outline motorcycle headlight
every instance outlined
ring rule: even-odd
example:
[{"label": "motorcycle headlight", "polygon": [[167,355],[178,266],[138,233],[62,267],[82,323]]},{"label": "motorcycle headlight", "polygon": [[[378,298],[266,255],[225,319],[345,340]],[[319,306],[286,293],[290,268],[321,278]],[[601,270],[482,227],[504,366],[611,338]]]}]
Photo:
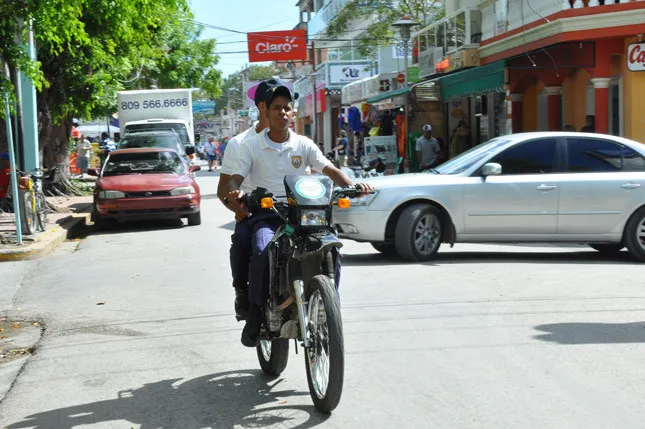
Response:
[{"label": "motorcycle headlight", "polygon": [[182,187],[176,188],[171,190],[170,193],[171,196],[175,196],[193,194],[196,192],[193,186],[190,186],[186,187]]},{"label": "motorcycle headlight", "polygon": [[308,210],[302,210],[301,217],[301,226],[323,226],[328,225],[326,217],[326,210],[322,209],[310,209]]},{"label": "motorcycle headlight", "polygon": [[351,206],[366,206],[370,204],[374,199],[378,193],[378,191],[374,192],[376,193],[363,195],[360,197],[351,199],[350,198]]},{"label": "motorcycle headlight", "polygon": [[98,197],[99,195],[99,199],[114,199],[125,198],[126,194],[120,191],[112,190],[106,190],[108,191],[103,191],[99,192]]}]

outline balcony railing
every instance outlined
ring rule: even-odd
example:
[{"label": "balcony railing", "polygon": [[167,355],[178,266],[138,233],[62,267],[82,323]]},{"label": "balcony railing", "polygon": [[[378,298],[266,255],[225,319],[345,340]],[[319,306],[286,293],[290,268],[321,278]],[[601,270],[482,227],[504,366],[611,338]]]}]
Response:
[{"label": "balcony railing", "polygon": [[[564,10],[603,7],[600,0],[541,0],[537,1],[529,0],[489,0],[481,3],[480,6],[482,13],[482,40],[486,40],[508,31],[521,27],[535,21],[543,20],[550,15]],[[607,5],[621,3],[630,3],[635,0],[606,0],[601,2]]]},{"label": "balcony railing", "polygon": [[430,25],[416,32],[412,35],[413,57],[413,63],[418,63],[418,56],[428,51],[437,52],[438,49],[447,54],[469,46],[475,46],[481,41],[481,11],[477,8],[461,8],[445,18]]},{"label": "balcony railing", "polygon": [[324,31],[331,20],[338,15],[338,14],[349,1],[350,0],[328,0],[321,9],[317,11],[315,16],[308,22],[308,36],[311,38],[319,34]]}]

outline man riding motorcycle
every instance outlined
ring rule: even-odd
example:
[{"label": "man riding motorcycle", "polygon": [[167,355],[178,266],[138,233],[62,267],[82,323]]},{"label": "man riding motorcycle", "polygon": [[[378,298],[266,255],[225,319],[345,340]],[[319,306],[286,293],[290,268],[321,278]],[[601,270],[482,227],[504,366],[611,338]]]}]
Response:
[{"label": "man riding motorcycle", "polygon": [[[283,182],[285,175],[305,174],[305,168],[310,167],[330,177],[335,184],[342,187],[354,185],[352,180],[328,160],[313,141],[290,130],[289,126],[293,118],[293,102],[297,97],[290,89],[279,83],[269,85],[265,95],[265,101],[269,122],[269,129],[247,139],[240,147],[239,153],[233,158],[226,160],[231,163],[231,176],[228,186],[228,194],[224,202],[233,211],[246,217],[250,215],[241,201],[244,192],[240,187],[245,178],[250,174],[254,185],[268,189],[276,198],[285,195]],[[252,225],[252,249],[249,268],[249,296],[250,304],[248,316],[241,337],[242,344],[248,347],[254,347],[258,344],[260,332],[262,308],[267,288],[266,282],[268,275],[268,258],[265,250],[282,220],[277,214],[265,213],[249,218]],[[361,191],[368,191],[372,189],[368,184],[356,184]]]}]

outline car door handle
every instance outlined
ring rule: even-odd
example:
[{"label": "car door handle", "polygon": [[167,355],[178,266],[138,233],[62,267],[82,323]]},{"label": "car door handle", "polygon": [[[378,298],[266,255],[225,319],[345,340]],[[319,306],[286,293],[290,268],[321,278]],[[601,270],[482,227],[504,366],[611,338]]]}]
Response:
[{"label": "car door handle", "polygon": [[556,189],[556,186],[554,185],[550,185],[540,184],[536,189],[540,191],[548,191]]},{"label": "car door handle", "polygon": [[631,190],[639,188],[641,185],[637,183],[625,183],[620,187],[627,190]]}]

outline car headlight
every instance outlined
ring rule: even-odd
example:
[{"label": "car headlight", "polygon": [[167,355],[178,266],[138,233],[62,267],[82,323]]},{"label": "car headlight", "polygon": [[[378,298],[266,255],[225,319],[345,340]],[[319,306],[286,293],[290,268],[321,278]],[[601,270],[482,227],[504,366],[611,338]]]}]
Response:
[{"label": "car headlight", "polygon": [[350,199],[351,206],[366,206],[370,204],[378,194],[378,191],[375,191],[375,193],[362,195],[361,197]]},{"label": "car headlight", "polygon": [[308,210],[302,210],[301,215],[301,226],[323,226],[328,225],[326,217],[326,210],[322,209],[310,209]]},{"label": "car headlight", "polygon": [[112,190],[106,190],[108,191],[103,191],[99,192],[98,197],[99,195],[99,199],[114,199],[125,198],[126,194],[120,191]]},{"label": "car headlight", "polygon": [[170,193],[171,196],[175,196],[193,194],[196,192],[194,187],[192,186],[188,186],[186,187],[182,187],[176,188],[171,190]]}]

